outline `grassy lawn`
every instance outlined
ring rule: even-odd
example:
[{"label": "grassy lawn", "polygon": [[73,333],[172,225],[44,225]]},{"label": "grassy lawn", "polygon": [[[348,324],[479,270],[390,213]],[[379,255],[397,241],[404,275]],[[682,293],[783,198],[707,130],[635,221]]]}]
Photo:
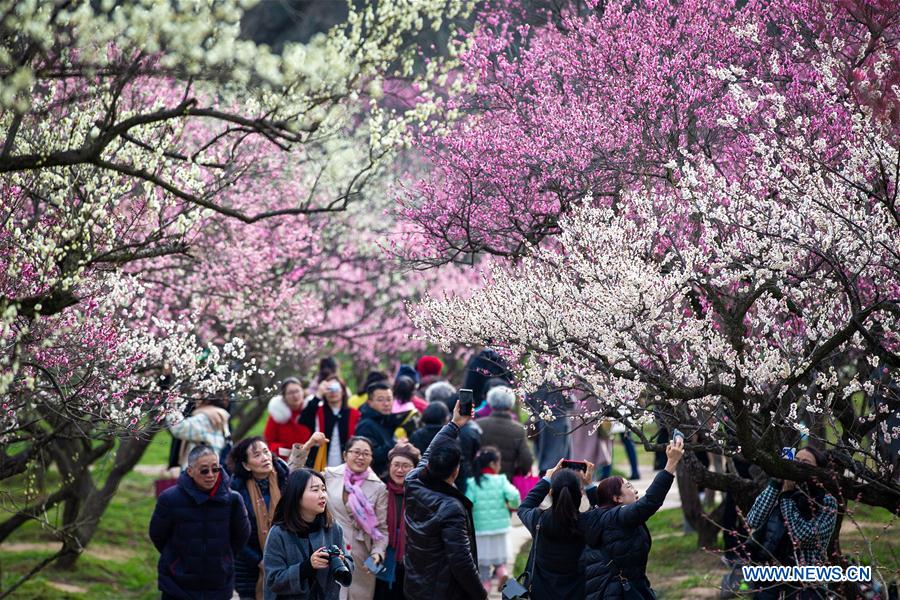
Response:
[{"label": "grassy lawn", "polygon": [[[158,556],[147,536],[147,527],[155,502],[153,491],[154,476],[133,472],[127,476],[102,520],[97,534],[73,571],[44,570],[13,594],[11,598],[32,600],[93,599],[158,599],[156,587],[156,563]],[[683,534],[681,509],[667,509],[659,512],[648,522],[653,538],[648,575],[661,600],[717,598],[719,583],[726,570],[718,555],[697,550],[696,534]],[[873,556],[880,566],[882,576],[888,580],[900,578],[900,564],[896,533],[900,519],[883,509],[851,505],[852,519],[845,518],[841,533],[842,550],[849,557],[862,564],[871,564]],[[0,548],[0,582],[4,590],[42,559],[53,554],[58,547],[51,532],[41,529],[36,521],[17,530]],[[156,465],[167,462],[170,435],[162,431],[154,439],[141,464]],[[616,440],[616,471],[628,471],[627,460],[620,442]],[[531,543],[526,543],[517,556],[514,574],[522,573]],[[24,485],[21,481],[7,481],[3,488],[15,492]],[[650,464],[653,456],[639,449],[641,466]],[[264,421],[254,427],[253,433],[261,431]]]},{"label": "grassy lawn", "polygon": [[[19,599],[50,600],[79,598],[118,599],[145,599],[158,598],[156,587],[156,561],[158,556],[147,535],[147,527],[155,502],[152,477],[131,473],[126,478],[101,521],[97,534],[73,571],[62,571],[51,568],[45,569],[16,591],[11,597]],[[0,548],[0,580],[4,590],[44,558],[53,554],[59,546],[50,532],[44,531],[33,521],[19,529]]]}]

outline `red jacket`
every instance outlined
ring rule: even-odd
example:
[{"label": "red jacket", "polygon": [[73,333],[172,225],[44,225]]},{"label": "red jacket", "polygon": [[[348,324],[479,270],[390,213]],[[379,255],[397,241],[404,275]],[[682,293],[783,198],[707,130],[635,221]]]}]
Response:
[{"label": "red jacket", "polygon": [[268,405],[269,415],[264,431],[264,437],[273,455],[278,457],[280,448],[290,449],[294,443],[304,443],[311,437],[312,433],[309,428],[298,422],[301,410],[292,411],[280,395],[272,398]]}]

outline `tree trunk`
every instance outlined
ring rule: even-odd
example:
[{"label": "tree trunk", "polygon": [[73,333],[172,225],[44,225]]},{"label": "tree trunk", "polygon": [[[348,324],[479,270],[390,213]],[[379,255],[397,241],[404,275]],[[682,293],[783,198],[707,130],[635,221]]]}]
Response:
[{"label": "tree trunk", "polygon": [[692,477],[690,471],[683,460],[678,466],[676,479],[681,500],[682,510],[685,520],[698,533],[698,548],[702,549],[715,547],[718,542],[719,523],[725,508],[721,505],[710,514],[706,513],[700,500],[698,487]]},{"label": "tree trunk", "polygon": [[72,569],[79,557],[96,532],[100,520],[123,479],[141,459],[152,438],[146,435],[133,437],[121,440],[116,454],[114,463],[101,489],[93,486],[87,497],[82,498],[77,518],[71,530],[67,532],[60,558],[56,561],[55,566],[61,569]]},{"label": "tree trunk", "polygon": [[266,412],[268,403],[265,399],[266,383],[257,375],[252,376],[251,382],[254,392],[252,399],[241,405],[240,410],[233,415],[234,425],[231,429],[233,440],[237,441],[244,438]]},{"label": "tree trunk", "polygon": [[233,440],[240,440],[247,436],[249,430],[253,428],[260,419],[266,413],[267,407],[267,403],[260,400],[254,400],[252,404],[240,413],[235,415],[236,421],[231,430]]}]

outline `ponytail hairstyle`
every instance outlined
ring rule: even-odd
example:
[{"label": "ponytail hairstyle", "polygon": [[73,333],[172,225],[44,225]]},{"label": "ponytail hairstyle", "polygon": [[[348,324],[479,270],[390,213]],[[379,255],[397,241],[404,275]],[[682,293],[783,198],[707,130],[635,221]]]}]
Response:
[{"label": "ponytail hairstyle", "polygon": [[499,461],[501,457],[499,449],[494,446],[483,446],[475,457],[473,466],[475,482],[480,489],[483,476],[482,471],[490,466],[494,461]]},{"label": "ponytail hairstyle", "polygon": [[581,481],[575,471],[571,469],[558,469],[551,478],[552,505],[551,510],[555,521],[565,530],[574,534],[577,530],[577,524],[582,496],[582,490]]},{"label": "ponytail hairstyle", "polygon": [[615,499],[616,496],[621,496],[624,479],[619,476],[611,476],[602,480],[597,484],[598,500],[599,506],[603,508],[613,507],[619,504]]}]

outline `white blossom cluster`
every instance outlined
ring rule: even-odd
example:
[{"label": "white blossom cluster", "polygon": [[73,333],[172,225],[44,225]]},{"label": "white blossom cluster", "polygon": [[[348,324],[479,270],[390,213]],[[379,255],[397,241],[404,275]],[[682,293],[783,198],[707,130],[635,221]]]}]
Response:
[{"label": "white blossom cluster", "polygon": [[[805,434],[812,415],[828,417],[845,377],[828,361],[839,354],[869,356],[874,352],[860,334],[846,334],[854,319],[879,336],[882,344],[896,353],[900,345],[897,303],[900,298],[900,222],[882,190],[896,190],[900,152],[890,132],[864,112],[854,112],[853,135],[841,149],[839,164],[824,160],[821,141],[804,136],[809,124],[800,119],[787,129],[778,119],[778,96],[766,98],[774,106],[769,135],[756,135],[752,158],[728,177],[703,157],[686,156],[675,190],[633,190],[611,209],[588,197],[560,222],[561,232],[551,243],[535,249],[517,265],[494,266],[484,288],[466,299],[454,297],[430,298],[413,309],[413,320],[435,343],[495,344],[519,357],[521,390],[533,390],[542,384],[582,389],[600,399],[600,414],[624,416],[633,423],[648,419],[660,401],[681,407],[693,415],[708,414],[724,397],[734,411],[742,401],[762,417],[759,426],[785,425]],[[799,383],[811,390],[799,403],[782,403],[782,394]],[[735,88],[736,103],[749,113],[755,107]],[[721,426],[710,432],[724,444],[729,433]],[[860,381],[840,392],[842,398],[867,385]],[[649,389],[655,396],[650,403],[640,399]]]},{"label": "white blossom cluster", "polygon": [[[164,320],[149,314],[143,288],[134,278],[112,275],[94,283],[90,306],[77,305],[62,318],[49,318],[21,328],[22,338],[40,334],[48,355],[38,358],[41,348],[30,351],[27,346],[17,358],[16,386],[10,389],[11,377],[1,394],[3,410],[0,414],[0,438],[16,431],[20,422],[37,415],[74,421],[94,420],[108,427],[134,428],[148,426],[147,417],[152,410],[154,420],[161,421],[168,413],[180,412],[189,396],[208,396],[235,391],[246,386],[248,377],[257,369],[254,360],[246,358],[243,340],[235,338],[221,345],[201,344],[190,319]],[[29,365],[43,363],[43,372],[29,370]]]}]

